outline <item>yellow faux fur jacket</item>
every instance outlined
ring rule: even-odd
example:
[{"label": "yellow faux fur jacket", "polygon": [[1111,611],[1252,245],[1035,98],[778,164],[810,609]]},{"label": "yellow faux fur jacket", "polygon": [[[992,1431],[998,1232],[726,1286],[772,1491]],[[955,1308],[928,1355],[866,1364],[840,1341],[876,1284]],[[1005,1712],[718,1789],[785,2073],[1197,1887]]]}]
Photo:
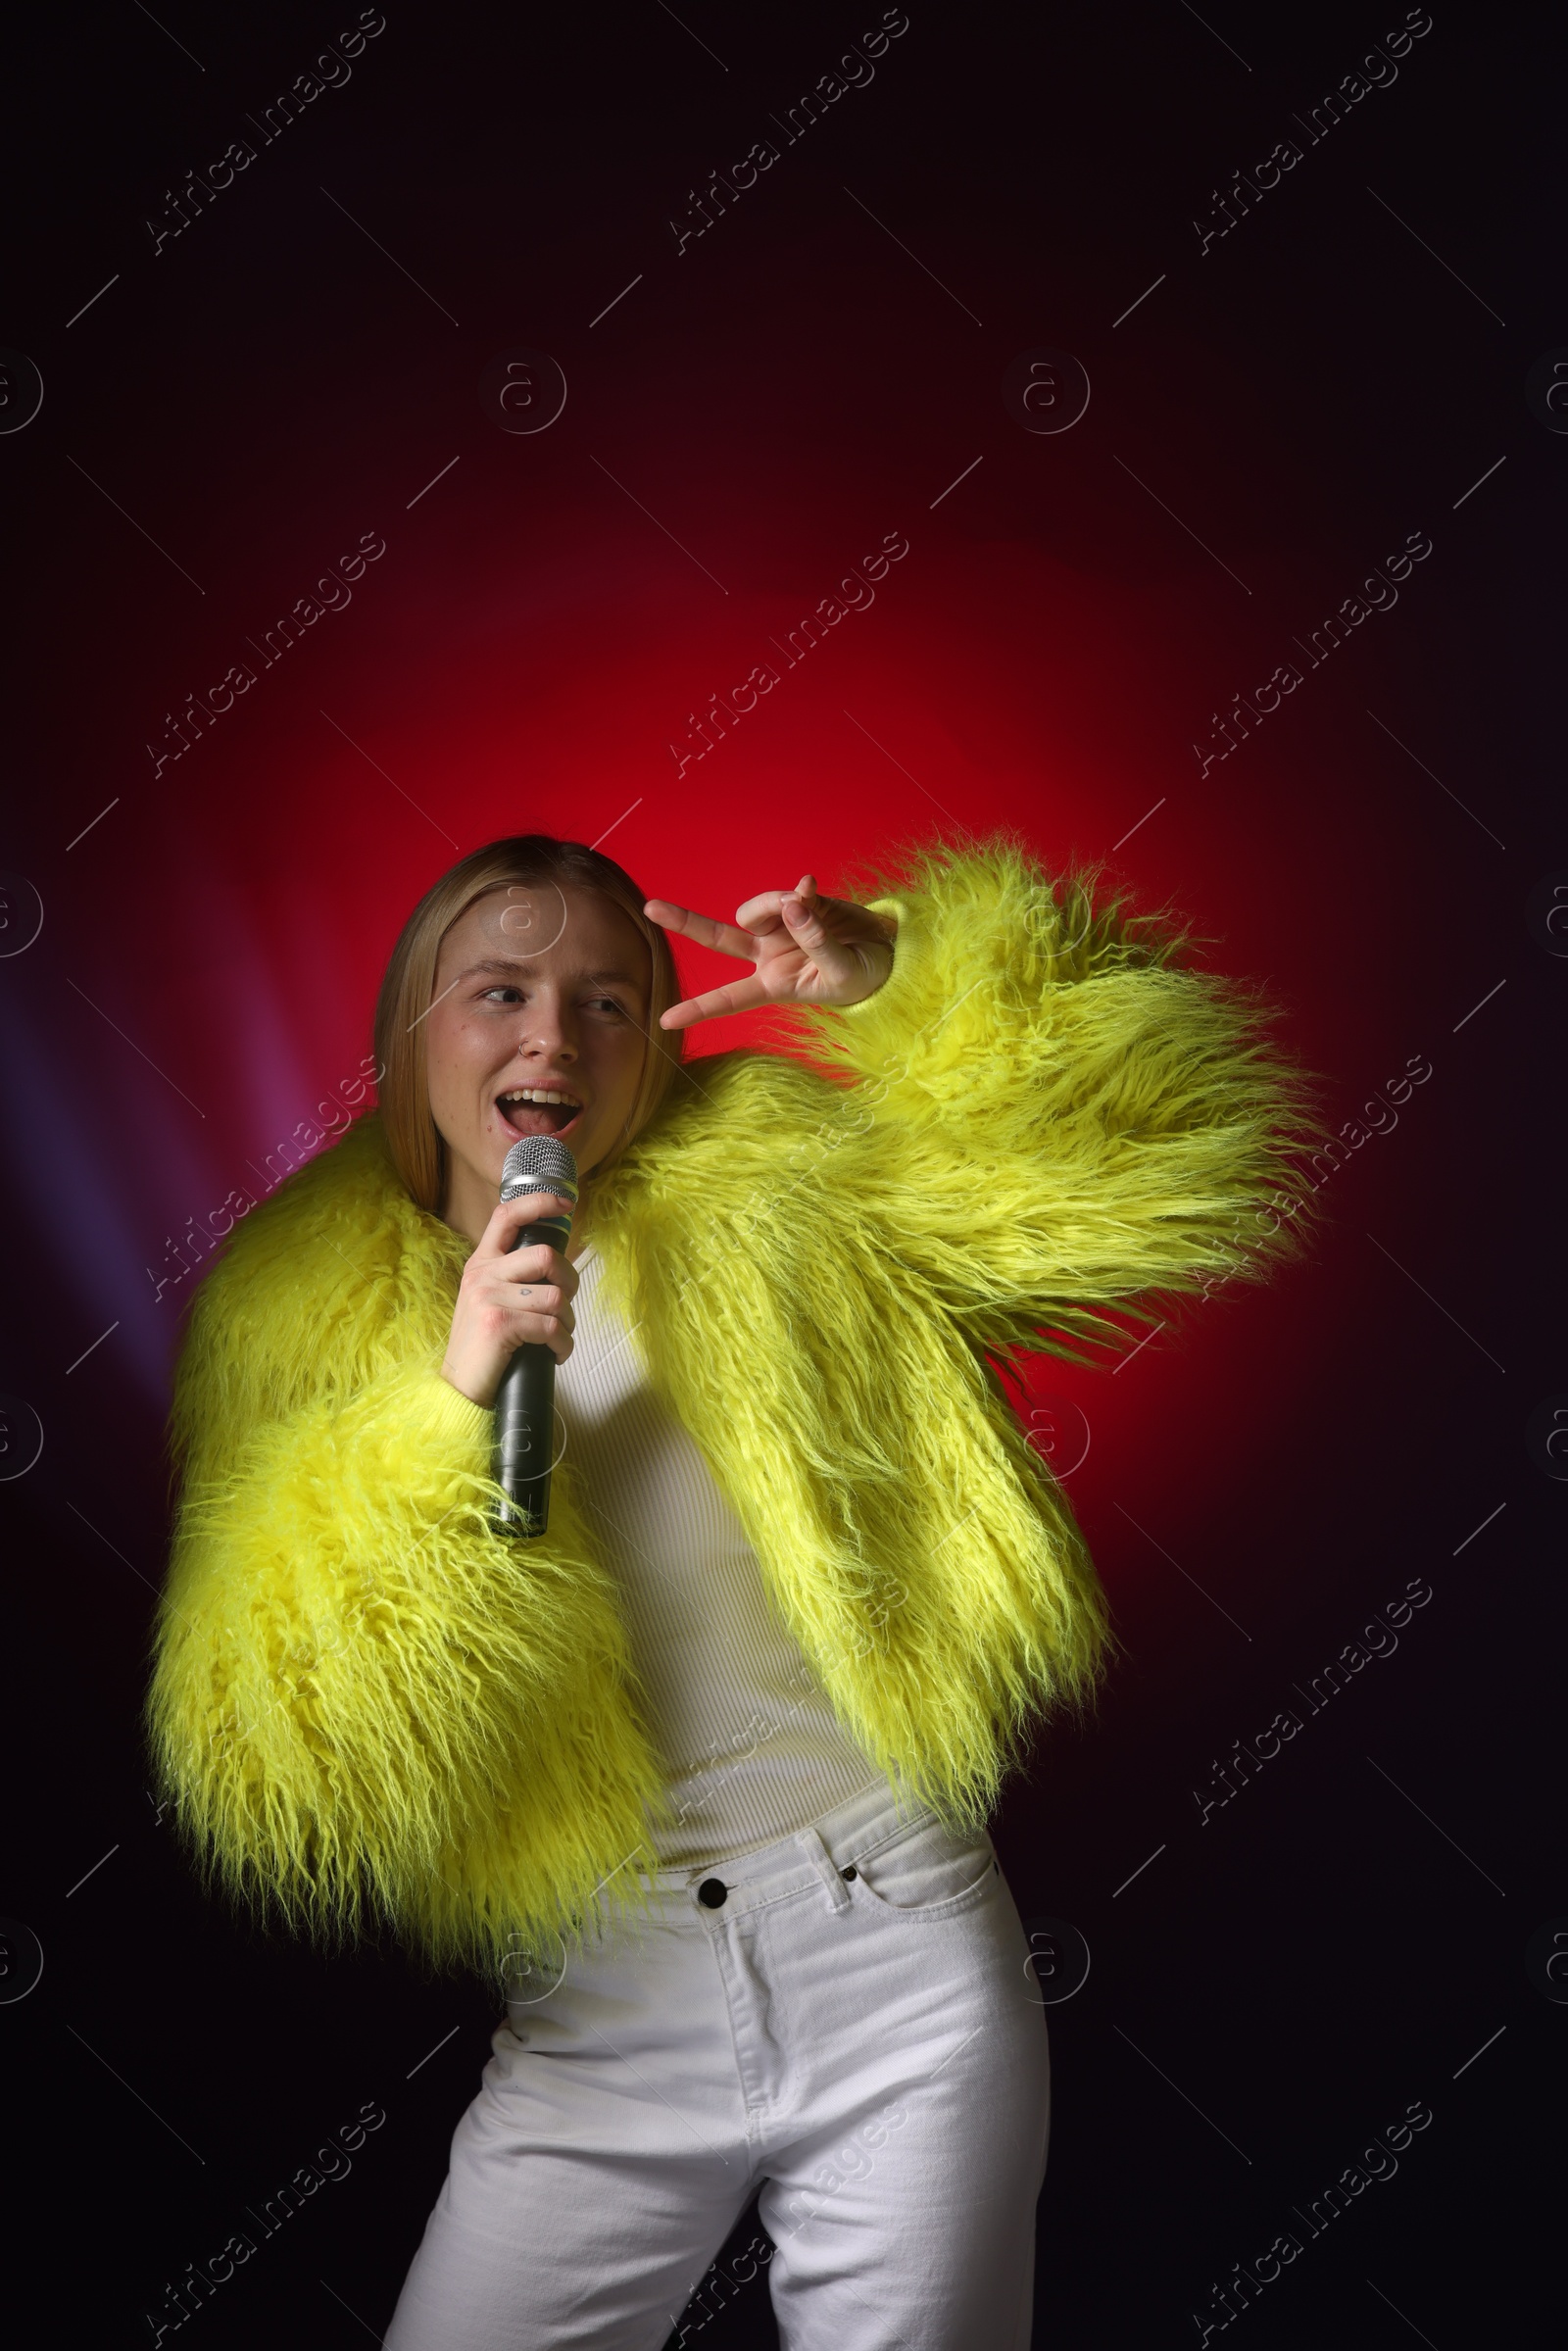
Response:
[{"label": "yellow faux fur jacket", "polygon": [[[690,1063],[655,1122],[592,1183],[592,1234],[650,1378],[697,1443],[756,1549],[772,1594],[843,1724],[872,1761],[955,1819],[983,1819],[1037,1714],[1090,1689],[1105,1635],[1100,1588],[1063,1494],[1025,1439],[988,1358],[1045,1345],[1068,1355],[1121,1334],[1096,1306],[1151,1317],[1157,1300],[1223,1277],[1257,1278],[1299,1238],[1271,1205],[1313,1129],[1304,1081],[1268,1041],[1268,1010],[1251,991],[1192,969],[1169,926],[1096,899],[1086,877],[1054,883],[1012,839],[920,854],[874,903],[900,918],[893,975],[858,1006],[791,1015],[801,1053],[735,1051]],[[494,1965],[514,1932],[566,1931],[597,1893],[633,1902],[664,1786],[643,1720],[614,1583],[596,1554],[567,1455],[557,1469],[548,1536],[514,1543],[487,1529],[489,1418],[438,1374],[467,1243],[406,1196],[371,1113],[239,1224],[197,1296],[177,1373],[172,1431],[182,1486],[170,1574],[158,1615],[146,1718],[156,1776],[211,1880],[324,1939],[385,1925],[431,1963]]]}]

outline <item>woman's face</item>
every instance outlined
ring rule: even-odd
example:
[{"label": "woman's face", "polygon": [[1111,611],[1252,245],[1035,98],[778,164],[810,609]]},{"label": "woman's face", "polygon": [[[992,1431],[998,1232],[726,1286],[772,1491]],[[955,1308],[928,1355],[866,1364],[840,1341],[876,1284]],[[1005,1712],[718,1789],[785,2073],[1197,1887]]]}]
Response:
[{"label": "woman's face", "polygon": [[[651,957],[645,941],[624,912],[595,890],[548,885],[498,887],[471,906],[443,939],[425,1029],[431,1115],[449,1150],[446,1220],[477,1242],[496,1206],[507,1151],[525,1134],[560,1134],[584,1176],[617,1144],[637,1097],[648,1045]],[[568,1098],[554,1103],[537,1098],[552,1094]]]}]

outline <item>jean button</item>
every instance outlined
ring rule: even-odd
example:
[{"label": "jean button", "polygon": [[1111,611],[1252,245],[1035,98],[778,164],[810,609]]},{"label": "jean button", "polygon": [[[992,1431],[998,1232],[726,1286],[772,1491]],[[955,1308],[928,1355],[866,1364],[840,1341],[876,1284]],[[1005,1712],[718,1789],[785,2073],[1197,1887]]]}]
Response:
[{"label": "jean button", "polygon": [[722,1906],[726,1899],[728,1889],[724,1883],[715,1877],[710,1877],[701,1883],[697,1889],[698,1900],[707,1908],[715,1909]]}]

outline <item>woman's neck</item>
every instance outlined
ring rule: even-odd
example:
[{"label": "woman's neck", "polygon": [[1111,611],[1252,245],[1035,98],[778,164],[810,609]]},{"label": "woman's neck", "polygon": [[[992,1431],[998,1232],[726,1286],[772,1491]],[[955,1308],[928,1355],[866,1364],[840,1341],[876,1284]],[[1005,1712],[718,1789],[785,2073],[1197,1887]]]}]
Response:
[{"label": "woman's neck", "polygon": [[569,1262],[575,1264],[591,1241],[591,1218],[592,1195],[585,1181],[573,1215],[565,1252]]}]

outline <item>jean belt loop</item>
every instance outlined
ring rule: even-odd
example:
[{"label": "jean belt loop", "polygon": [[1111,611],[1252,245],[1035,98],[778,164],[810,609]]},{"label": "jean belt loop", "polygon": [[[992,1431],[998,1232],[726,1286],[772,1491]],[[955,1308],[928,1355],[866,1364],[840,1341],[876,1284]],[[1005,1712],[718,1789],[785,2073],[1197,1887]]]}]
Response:
[{"label": "jean belt loop", "polygon": [[822,1880],[832,1910],[841,1912],[850,1908],[852,1898],[847,1885],[827,1850],[822,1838],[814,1827],[809,1827],[799,1833],[798,1840],[805,1854]]}]

